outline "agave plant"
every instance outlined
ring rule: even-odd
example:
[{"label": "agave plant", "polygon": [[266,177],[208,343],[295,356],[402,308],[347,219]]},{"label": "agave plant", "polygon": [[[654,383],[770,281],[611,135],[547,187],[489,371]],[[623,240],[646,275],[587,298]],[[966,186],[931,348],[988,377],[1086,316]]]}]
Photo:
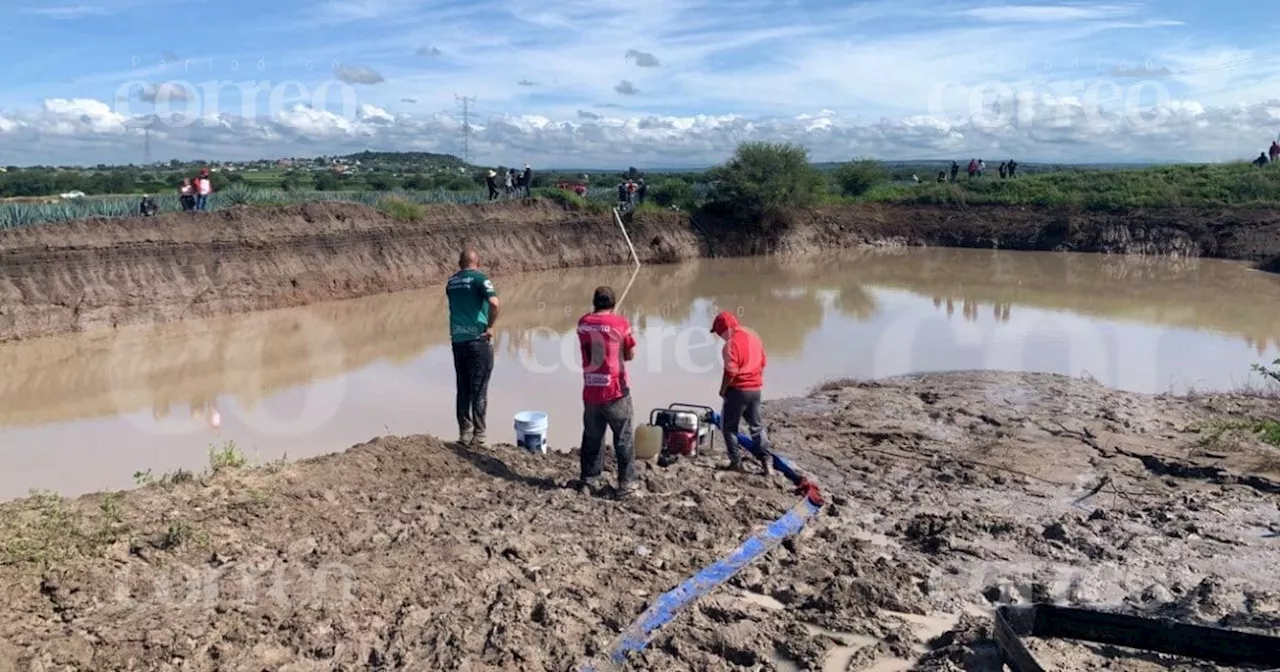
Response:
[{"label": "agave plant", "polygon": [[0,228],[11,228],[35,224],[41,221],[38,209],[33,206],[21,203],[0,206]]},{"label": "agave plant", "polygon": [[259,192],[260,190],[240,184],[234,184],[227,188],[216,193],[213,199],[220,206],[224,203],[227,205],[249,205],[264,200]]}]

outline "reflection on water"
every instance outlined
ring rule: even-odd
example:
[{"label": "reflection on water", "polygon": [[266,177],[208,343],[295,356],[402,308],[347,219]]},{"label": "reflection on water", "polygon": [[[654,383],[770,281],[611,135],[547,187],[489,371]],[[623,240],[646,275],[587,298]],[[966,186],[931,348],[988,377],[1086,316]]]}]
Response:
[{"label": "reflection on water", "polygon": [[[639,333],[639,355],[631,367],[638,412],[673,402],[716,403],[719,343],[708,331],[712,314],[731,309],[760,333],[770,352],[769,391],[771,397],[799,393],[822,379],[965,368],[1007,368],[1091,375],[1106,384],[1143,391],[1163,391],[1183,385],[1229,387],[1245,380],[1250,363],[1273,358],[1280,334],[1280,279],[1227,262],[960,250],[906,249],[804,258],[721,260],[640,269],[621,307]],[[0,459],[5,460],[0,497],[18,496],[34,486],[71,492],[126,486],[133,471],[200,467],[209,444],[231,440],[266,459],[306,456],[339,449],[387,432],[453,434],[452,374],[443,291],[434,289],[265,313],[0,345]],[[626,287],[633,269],[612,267],[495,278],[504,299],[490,406],[491,436],[505,441],[512,413],[532,408],[550,412],[552,446],[576,445],[580,393],[573,328],[598,284]]]}]

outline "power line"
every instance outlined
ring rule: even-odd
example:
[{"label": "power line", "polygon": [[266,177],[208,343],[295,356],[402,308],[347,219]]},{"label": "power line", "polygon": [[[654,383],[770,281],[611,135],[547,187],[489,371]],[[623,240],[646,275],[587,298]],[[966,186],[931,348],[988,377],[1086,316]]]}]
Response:
[{"label": "power line", "polygon": [[461,102],[462,108],[462,129],[463,159],[465,163],[470,164],[469,149],[469,139],[471,132],[470,118],[471,114],[470,103],[475,102],[475,97],[459,96],[455,94],[455,98]]}]

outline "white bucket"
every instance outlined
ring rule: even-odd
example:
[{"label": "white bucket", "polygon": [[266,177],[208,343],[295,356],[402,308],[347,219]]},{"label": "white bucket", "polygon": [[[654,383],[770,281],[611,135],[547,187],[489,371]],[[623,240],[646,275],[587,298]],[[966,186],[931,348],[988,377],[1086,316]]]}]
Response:
[{"label": "white bucket", "polygon": [[546,436],[548,425],[548,417],[546,413],[538,411],[526,411],[515,414],[514,419],[514,425],[517,446],[531,452],[545,454],[547,450]]}]

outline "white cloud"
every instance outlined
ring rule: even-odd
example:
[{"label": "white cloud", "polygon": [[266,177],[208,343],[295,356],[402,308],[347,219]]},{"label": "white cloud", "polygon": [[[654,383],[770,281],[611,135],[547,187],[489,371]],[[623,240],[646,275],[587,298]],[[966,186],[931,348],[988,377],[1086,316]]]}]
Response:
[{"label": "white cloud", "polygon": [[1276,51],[1259,51],[1229,47],[1221,47],[1201,50],[1185,49],[1171,50],[1159,57],[1158,61],[1168,63],[1172,71],[1168,78],[1184,86],[1205,104],[1215,106],[1246,105],[1275,96],[1280,90],[1280,74],[1276,68],[1280,53]]},{"label": "white cloud", "polygon": [[180,84],[173,82],[164,82],[159,84],[143,87],[139,92],[139,98],[144,101],[154,103],[159,102],[163,103],[169,101],[184,101],[191,100],[195,94],[192,90]]},{"label": "white cloud", "polygon": [[[84,2],[72,4],[50,4],[40,7],[21,8],[20,13],[54,20],[69,21],[104,16],[115,15],[125,11],[136,9],[153,4],[159,4],[160,0],[93,0],[89,2]],[[187,2],[191,0],[169,0],[168,4]]]},{"label": "white cloud", "polygon": [[[469,111],[484,118],[471,140],[473,154],[497,162],[513,153],[538,157],[539,163],[616,163],[629,153],[660,164],[716,162],[744,138],[804,141],[820,159],[870,154],[891,158],[1013,153],[1027,160],[1197,160],[1254,156],[1257,136],[1273,137],[1268,101],[1280,91],[1280,74],[1262,52],[1208,46],[1185,35],[1177,45],[1155,27],[1177,24],[1140,5],[1117,2],[999,6],[917,0],[871,0],[850,6],[798,11],[795,1],[741,0],[729,11],[710,0],[572,0],[536,6],[516,0],[434,3],[417,0],[323,0],[290,27],[318,45],[295,60],[368,64],[332,74],[349,82],[380,82],[360,89],[349,116],[295,105],[244,119],[195,99],[186,109],[199,110],[205,122],[153,131],[154,154],[271,156],[381,147],[460,151],[457,96],[475,97]],[[142,144],[131,132],[114,136],[73,124],[80,136],[45,132],[71,123],[40,107],[4,113],[3,146],[35,161],[138,160]],[[190,72],[137,64],[129,71],[75,76],[72,89],[46,88],[39,97],[69,99],[104,98],[125,80],[139,81],[308,77],[286,69],[282,75],[214,72],[194,61]],[[1169,121],[1154,131],[1118,121],[1119,111],[1154,108],[1167,113]],[[1009,123],[979,124],[997,112],[1018,115]],[[5,104],[36,98],[25,88],[2,99]],[[212,63],[228,63],[241,54],[210,57]],[[270,39],[290,46],[272,30]]]},{"label": "white cloud", "polygon": [[101,16],[109,13],[108,8],[92,5],[62,5],[24,9],[23,13],[61,20],[72,20],[96,16]]},{"label": "white cloud", "polygon": [[385,77],[380,73],[366,66],[354,65],[340,65],[335,71],[335,75],[339,81],[349,84],[377,84],[385,81]]},{"label": "white cloud", "polygon": [[625,52],[624,57],[638,67],[644,67],[648,68],[661,66],[661,62],[656,55],[650,52],[645,52],[634,49],[630,49]]},{"label": "white cloud", "polygon": [[[999,116],[949,118],[927,115],[869,121],[845,117],[831,111],[783,117],[748,118],[736,115],[618,116],[577,110],[571,119],[532,115],[491,117],[473,123],[469,147],[479,162],[509,163],[514,154],[546,166],[609,166],[621,163],[655,166],[708,165],[722,160],[744,139],[798,142],[809,147],[815,160],[841,160],[865,154],[890,159],[934,158],[949,159],[1015,157],[1023,161],[1056,160],[1211,160],[1251,158],[1273,137],[1280,114],[1280,103],[1212,109],[1194,101],[1175,101],[1140,115],[1097,108],[1077,98],[1026,94],[1011,102]],[[151,144],[157,156],[232,158],[340,153],[370,149],[458,152],[461,124],[451,115],[410,116],[363,103],[348,117],[298,104],[266,118],[251,119],[215,114],[154,126]],[[0,114],[0,142],[12,149],[53,153],[68,162],[95,162],[99,153],[112,153],[118,158],[141,153],[141,130],[100,100],[49,100],[38,111]]]},{"label": "white cloud", "polygon": [[1134,15],[1140,7],[1133,5],[1081,4],[1041,5],[1007,5],[972,8],[958,12],[959,15],[993,23],[1038,22],[1055,23],[1071,21],[1080,21],[1108,19]]}]

